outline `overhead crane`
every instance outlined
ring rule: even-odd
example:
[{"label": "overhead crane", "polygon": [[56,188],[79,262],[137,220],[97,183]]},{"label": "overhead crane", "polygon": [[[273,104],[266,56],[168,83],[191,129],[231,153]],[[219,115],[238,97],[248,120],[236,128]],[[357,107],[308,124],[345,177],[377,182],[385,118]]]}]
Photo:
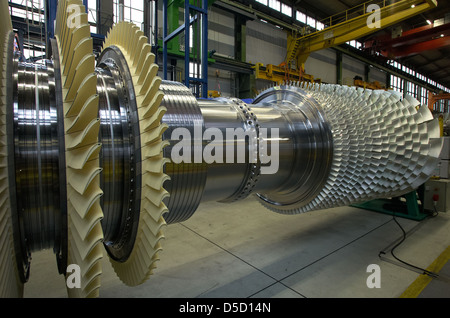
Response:
[{"label": "overhead crane", "polygon": [[397,59],[402,58],[443,47],[450,46],[450,23],[435,25],[433,23],[409,30],[402,31],[400,35],[394,38],[391,34],[367,40],[364,44],[364,50],[371,53],[378,53],[389,59]]},{"label": "overhead crane", "polygon": [[[388,1],[370,1],[320,21],[325,27],[321,30],[314,31],[308,34],[301,34],[296,30],[289,30],[287,37],[287,50],[286,59],[279,65],[265,65],[259,64],[255,65],[257,78],[282,83],[289,79],[311,81],[315,80],[313,76],[305,73],[305,63],[311,53],[319,51],[327,48],[338,46],[347,42],[363,37],[400,22],[436,7],[438,5],[436,0],[403,0],[392,3]],[[375,4],[376,7],[370,6]]]}]

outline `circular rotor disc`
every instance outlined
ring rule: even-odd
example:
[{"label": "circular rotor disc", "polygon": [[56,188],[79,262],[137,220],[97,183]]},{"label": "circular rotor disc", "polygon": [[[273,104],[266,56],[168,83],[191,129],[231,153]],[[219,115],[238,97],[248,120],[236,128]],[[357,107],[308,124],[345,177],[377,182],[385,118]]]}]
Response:
[{"label": "circular rotor disc", "polygon": [[81,288],[67,288],[69,297],[97,297],[99,293],[101,269],[100,261],[103,255],[101,244],[103,239],[103,234],[100,222],[103,217],[103,213],[99,203],[102,192],[100,188],[99,175],[101,171],[99,164],[99,147],[98,138],[100,123],[98,116],[98,96],[96,90],[97,78],[95,74],[95,57],[93,53],[93,42],[91,37],[87,14],[81,0],[61,0],[58,5],[55,33],[59,52],[62,87],[64,120],[67,187],[67,233],[68,237],[67,264],[80,266],[81,278]]},{"label": "circular rotor disc", "polygon": [[162,228],[166,225],[162,215],[168,211],[162,200],[169,195],[163,188],[163,184],[167,177],[164,173],[163,168],[166,160],[163,156],[163,148],[168,144],[162,141],[162,135],[167,126],[161,124],[161,120],[166,110],[161,104],[164,95],[159,89],[161,79],[157,75],[158,67],[154,62],[154,57],[147,39],[139,28],[133,24],[121,21],[112,28],[105,41],[103,49],[113,46],[117,47],[126,59],[132,78],[138,111],[141,151],[141,175],[142,181],[140,209],[137,231],[133,248],[127,259],[118,261],[110,257],[112,265],[119,278],[127,285],[136,286],[147,280],[155,267],[155,263],[158,259],[158,253],[161,249],[160,241],[163,237]]},{"label": "circular rotor disc", "polygon": [[14,35],[7,1],[1,1],[0,6],[0,109],[0,171],[1,175],[0,180],[0,297],[23,297],[23,285],[24,281],[20,277],[16,260],[16,252],[14,244],[13,229],[11,214],[11,205],[9,188],[8,165],[8,142],[6,125],[7,121],[6,117],[7,112],[8,98],[7,78],[10,73],[7,68],[11,66],[12,62],[13,43]]}]

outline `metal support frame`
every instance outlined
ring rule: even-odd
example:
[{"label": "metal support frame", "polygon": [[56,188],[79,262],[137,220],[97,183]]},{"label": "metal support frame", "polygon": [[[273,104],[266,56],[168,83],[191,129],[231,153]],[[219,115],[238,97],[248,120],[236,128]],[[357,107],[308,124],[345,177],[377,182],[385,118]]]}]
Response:
[{"label": "metal support frame", "polygon": [[378,36],[368,40],[364,44],[365,50],[369,52],[377,52],[390,59],[395,59],[402,58],[440,47],[449,46],[450,44],[450,23],[435,26],[432,24],[405,31],[404,30],[400,36],[394,38],[390,35]]},{"label": "metal support frame", "polygon": [[425,219],[428,215],[424,212],[423,208],[423,204],[419,206],[418,199],[420,199],[423,203],[423,184],[417,191],[413,191],[408,193],[403,196],[407,202],[401,202],[400,200],[388,199],[378,199],[359,204],[354,204],[350,206],[377,212],[413,220],[418,221]]},{"label": "metal support frame", "polygon": [[439,101],[442,100],[450,100],[450,93],[433,94],[430,90],[428,93],[428,107],[430,110],[431,111],[435,110],[434,108],[434,104]]},{"label": "metal support frame", "polygon": [[57,5],[58,1],[56,0],[47,0],[45,5],[46,5],[46,17],[47,24],[46,22],[47,28],[47,38],[50,39],[54,37],[54,22],[56,18],[57,9]]},{"label": "metal support frame", "polygon": [[[168,0],[164,0],[163,3],[163,78],[167,81],[168,49],[168,43],[184,31],[185,35],[185,55],[184,59],[185,73],[185,84],[189,89],[192,83],[202,87],[201,92],[201,98],[207,98],[208,90],[208,42],[208,21],[207,16],[208,4],[208,0],[202,0],[202,8],[190,4],[190,0],[184,0],[184,24],[180,26],[170,34],[168,34]],[[200,77],[191,77],[189,73],[190,57],[190,25],[198,20],[199,15],[201,18],[201,70],[202,73]],[[191,11],[194,15],[191,19]]]}]

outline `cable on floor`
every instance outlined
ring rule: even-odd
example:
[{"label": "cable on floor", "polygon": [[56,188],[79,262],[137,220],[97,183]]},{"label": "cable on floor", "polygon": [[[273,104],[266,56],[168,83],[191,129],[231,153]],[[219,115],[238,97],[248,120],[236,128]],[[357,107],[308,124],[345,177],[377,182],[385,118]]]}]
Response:
[{"label": "cable on floor", "polygon": [[[393,218],[394,221],[402,231],[402,237],[400,241],[391,248],[390,252],[393,257],[399,262],[411,268],[413,268],[417,270],[422,272],[424,274],[429,276],[433,278],[438,278],[439,276],[438,274],[427,270],[421,267],[414,265],[403,260],[398,257],[394,254],[394,250],[402,244],[406,239],[406,232],[399,222],[394,213]],[[433,218],[437,216],[438,215],[438,211],[436,209],[436,205],[434,208],[434,212],[428,215],[427,218]],[[382,255],[386,255],[386,252],[380,250],[379,255],[380,259],[382,259]]]}]

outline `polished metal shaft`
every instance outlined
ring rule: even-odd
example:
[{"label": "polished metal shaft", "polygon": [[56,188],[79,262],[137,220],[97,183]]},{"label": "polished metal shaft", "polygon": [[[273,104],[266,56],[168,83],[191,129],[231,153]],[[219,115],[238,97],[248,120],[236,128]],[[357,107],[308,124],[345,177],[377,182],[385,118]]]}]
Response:
[{"label": "polished metal shaft", "polygon": [[[254,195],[268,208],[279,213],[291,214],[352,203],[393,194],[401,194],[425,182],[436,163],[441,144],[435,140],[435,124],[425,111],[416,111],[414,102],[407,99],[402,101],[393,94],[358,90],[336,86],[281,86],[266,90],[250,104],[235,98],[222,98],[211,100],[197,100],[182,83],[163,81],[160,87],[165,96],[161,105],[167,109],[161,123],[168,127],[162,137],[168,144],[163,150],[164,157],[169,159],[163,170],[170,178],[163,186],[171,194],[164,202],[169,210],[163,217],[168,224],[187,220],[194,214],[201,202],[214,201],[229,203]],[[39,64],[19,63],[16,57],[14,61],[13,123],[11,127],[13,163],[10,168],[15,235],[24,264],[32,251],[48,248],[61,249],[62,236],[65,230],[65,187],[64,136],[61,100],[61,88],[54,65],[50,60]],[[139,220],[142,181],[141,168],[141,150],[137,100],[127,62],[118,48],[110,47],[100,55],[96,70],[99,105],[100,131],[99,140],[102,144],[100,155],[103,218],[104,245],[109,255],[116,261],[125,261],[132,251]],[[405,173],[400,175],[395,170],[395,166]]]},{"label": "polished metal shaft", "polygon": [[21,214],[16,223],[16,229],[26,244],[22,244],[22,251],[25,256],[33,251],[49,248],[54,248],[60,234],[61,208],[60,194],[65,185],[60,185],[60,171],[58,114],[56,102],[55,71],[51,62],[47,61],[41,64],[20,63],[17,55],[13,61],[14,65],[13,88],[14,92],[13,113],[13,122],[8,123],[13,127],[14,139],[10,146],[13,150],[14,158],[13,165],[9,167],[11,174],[15,176],[15,188],[11,190],[15,199],[12,203],[14,209]]},{"label": "polished metal shaft", "polygon": [[[198,207],[202,199],[208,171],[207,166],[203,161],[195,162],[194,153],[195,148],[194,141],[190,146],[191,153],[190,158],[190,163],[174,164],[172,160],[166,164],[164,168],[166,174],[170,176],[170,180],[166,181],[164,185],[165,189],[170,193],[170,197],[165,199],[165,203],[170,211],[175,211],[175,213],[168,212],[164,215],[166,222],[171,223],[183,221],[191,217]],[[171,158],[171,154],[173,147],[178,141],[171,138],[174,131],[178,128],[186,129],[192,137],[195,135],[195,129],[202,131],[204,130],[204,122],[203,117],[196,100],[189,89],[182,84],[175,82],[163,81],[160,88],[164,93],[164,98],[161,104],[168,109],[162,120],[163,124],[168,125],[168,128],[164,134],[163,139],[169,141],[169,145],[164,149],[164,157]],[[199,139],[200,147],[204,147]]]},{"label": "polished metal shaft", "polygon": [[[180,84],[175,85],[169,82],[163,82],[162,89],[166,95],[162,104],[168,109],[163,121],[171,127],[164,133],[164,138],[170,141],[170,146],[165,149],[165,157],[174,157],[175,145],[184,139],[173,133],[177,127],[187,128],[187,136],[191,137],[189,146],[190,160],[166,165],[166,171],[172,180],[166,184],[171,196],[167,203],[170,212],[164,217],[168,223],[186,220],[202,201],[234,202],[257,192],[261,200],[280,209],[291,210],[299,208],[311,201],[324,184],[331,165],[333,146],[330,128],[318,103],[303,91],[292,87],[272,91],[262,96],[253,104],[249,105],[238,99],[195,100],[190,92]],[[213,160],[207,161],[205,157],[208,147],[213,148],[216,153]],[[260,156],[264,154],[272,154],[271,162],[266,162]],[[240,149],[244,151],[243,160],[236,158]],[[230,150],[234,151],[231,160],[227,155]],[[196,154],[201,160],[194,163]],[[244,135],[229,133],[239,131]],[[271,168],[270,173],[263,173]],[[220,143],[216,138],[220,136]]]}]

